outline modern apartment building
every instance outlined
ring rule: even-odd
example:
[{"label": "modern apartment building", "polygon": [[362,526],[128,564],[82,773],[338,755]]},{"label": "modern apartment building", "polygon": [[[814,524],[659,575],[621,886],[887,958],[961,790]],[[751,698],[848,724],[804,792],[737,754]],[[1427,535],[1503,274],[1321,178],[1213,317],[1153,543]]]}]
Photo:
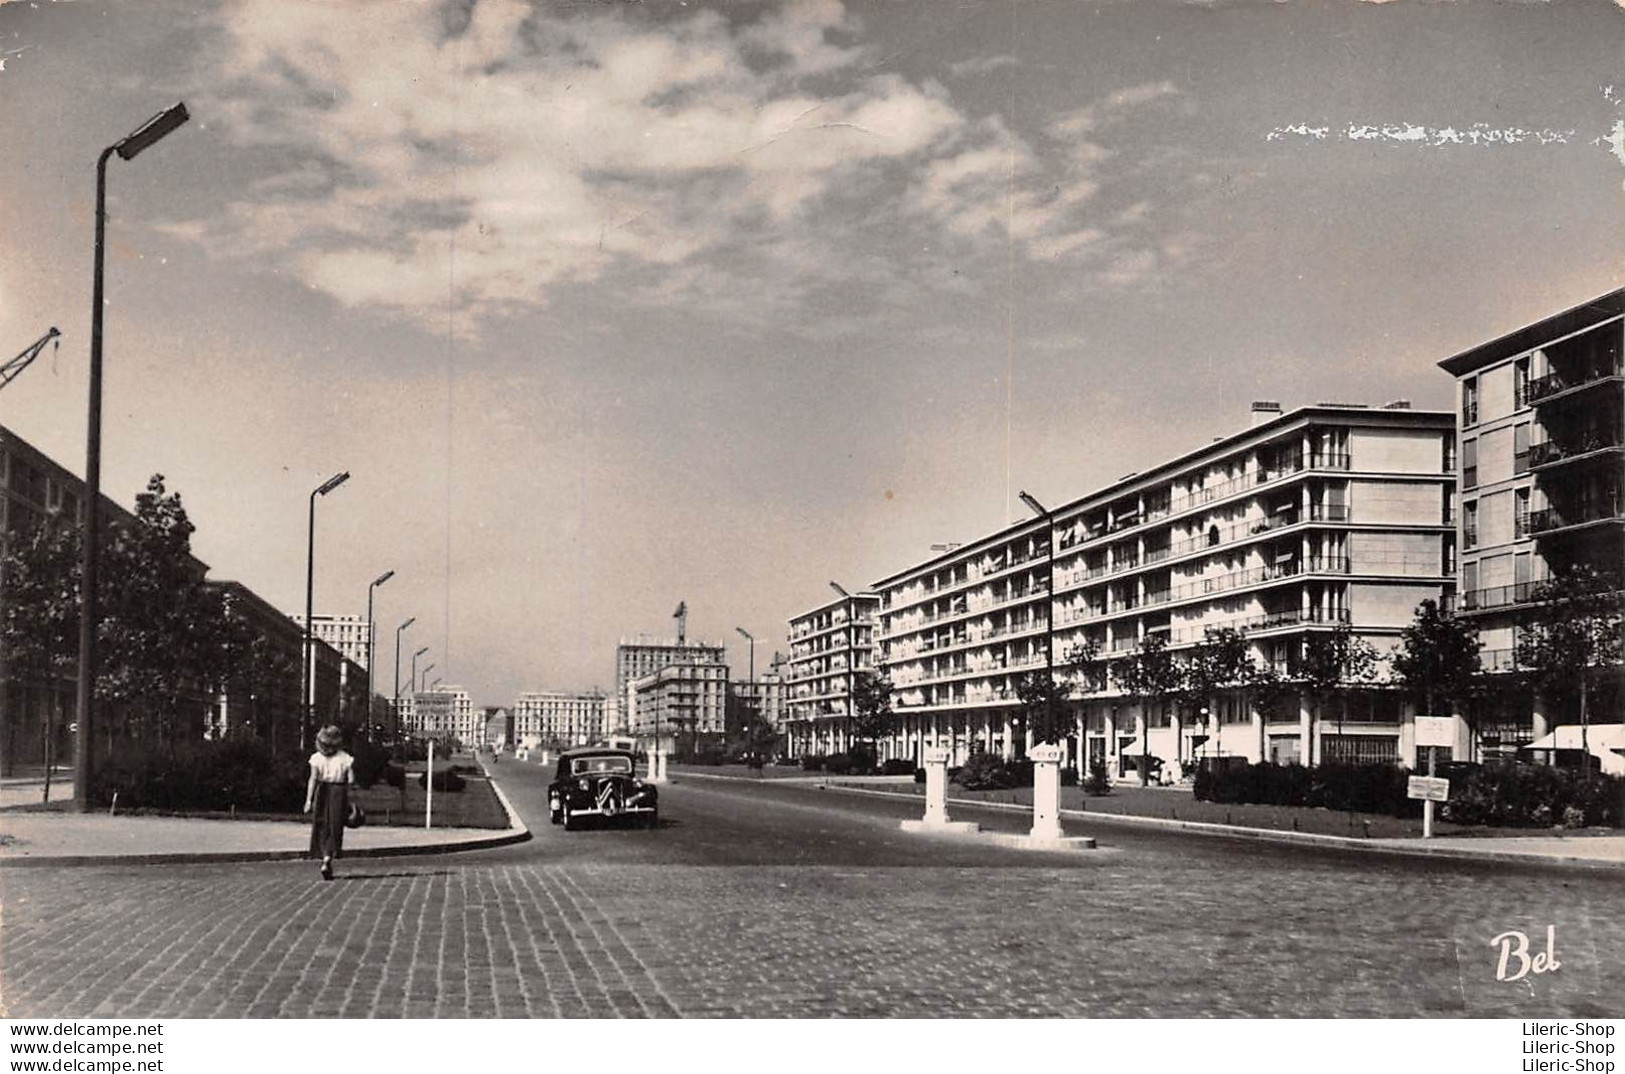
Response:
[{"label": "modern apartment building", "polygon": [[460,686],[443,685],[431,690],[404,695],[401,715],[403,732],[414,737],[440,739],[454,738],[466,745],[471,746],[482,741],[485,719],[484,710],[475,708],[468,692]]},{"label": "modern apartment building", "polygon": [[[1088,641],[1108,660],[1129,656],[1147,635],[1161,634],[1176,657],[1216,627],[1244,631],[1254,660],[1294,674],[1307,635],[1344,624],[1381,651],[1391,649],[1420,601],[1454,592],[1454,420],[1449,413],[1331,404],[1308,406],[1283,414],[1278,404],[1257,403],[1251,427],[879,581],[881,662],[895,687],[896,732],[884,752],[917,759],[921,746],[948,746],[957,764],[979,749],[1012,755],[1022,741],[1016,687],[1023,674],[1046,668],[1052,636],[1056,663]],[[1143,712],[1113,679],[1104,684],[1073,683],[1075,731],[1067,744],[1071,763],[1098,762],[1123,777],[1143,750],[1169,764],[1204,755],[1290,762],[1409,760],[1415,756],[1411,727],[1395,690],[1352,690],[1317,708],[1304,696],[1268,722],[1243,696],[1222,697],[1204,728],[1182,720],[1172,704]]]},{"label": "modern apartment building", "polygon": [[854,675],[876,669],[875,624],[882,599],[876,592],[844,595],[789,620],[789,657],[786,666],[786,748],[790,756],[825,755],[844,751],[851,745],[851,695]]},{"label": "modern apartment building", "polygon": [[680,753],[719,744],[726,729],[726,701],[730,671],[726,664],[713,663],[671,664],[628,683],[626,701],[631,735],[645,742],[664,740],[672,742]]},{"label": "modern apartment building", "polygon": [[529,748],[547,747],[554,748],[588,744],[604,738],[607,732],[606,719],[609,707],[608,700],[602,691],[579,692],[539,691],[522,693],[513,706],[515,741]]},{"label": "modern apartment building", "polygon": [[[1625,290],[1619,290],[1473,348],[1439,363],[1456,378],[1461,459],[1460,613],[1473,621],[1484,644],[1480,660],[1492,672],[1516,668],[1517,626],[1541,582],[1572,566],[1587,566],[1618,581],[1625,566],[1625,508],[1621,488],[1625,462]],[[1578,716],[1546,710],[1543,698],[1511,685],[1478,700],[1474,721],[1484,755],[1506,754],[1547,733],[1548,726],[1576,721]],[[1618,698],[1603,701],[1600,711],[1618,711]]]},{"label": "modern apartment building", "polygon": [[780,734],[784,733],[786,712],[786,685],[781,675],[768,671],[754,681],[747,680],[731,682],[730,692],[740,703],[755,708],[772,728]]},{"label": "modern apartment building", "polygon": [[615,708],[614,729],[620,733],[634,733],[627,701],[627,688],[631,682],[673,665],[726,665],[725,649],[722,645],[688,640],[682,636],[674,639],[640,636],[632,639],[622,638],[617,646],[615,689],[613,700]]},{"label": "modern apartment building", "polygon": [[[368,669],[369,653],[368,621],[364,615],[333,615],[313,614],[311,631],[312,637],[326,643],[362,669]],[[304,614],[296,614],[291,617],[300,628],[304,629]]]}]

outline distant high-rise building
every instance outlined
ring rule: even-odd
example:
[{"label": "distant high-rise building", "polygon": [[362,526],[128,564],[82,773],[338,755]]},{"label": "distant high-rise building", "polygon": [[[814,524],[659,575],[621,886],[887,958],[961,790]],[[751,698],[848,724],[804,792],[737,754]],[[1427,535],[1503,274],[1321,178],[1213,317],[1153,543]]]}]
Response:
[{"label": "distant high-rise building", "polygon": [[851,743],[851,695],[854,676],[875,668],[875,628],[881,597],[871,592],[839,597],[789,620],[789,656],[786,665],[786,722],[787,748],[792,756],[830,754],[844,751]]},{"label": "distant high-rise building", "polygon": [[682,639],[640,637],[633,639],[622,638],[617,648],[615,691],[613,703],[615,707],[614,730],[620,733],[632,733],[627,702],[628,683],[670,666],[679,665],[726,665],[726,655],[724,646]]},{"label": "distant high-rise building", "polygon": [[[369,652],[368,621],[364,615],[335,615],[313,614],[311,632],[313,638],[323,641],[364,670],[368,668]],[[304,630],[304,614],[296,614],[290,617]]]},{"label": "distant high-rise building", "polygon": [[552,691],[534,691],[521,694],[513,706],[515,742],[530,747],[565,747],[589,744],[605,737],[608,700],[601,690],[578,692]]},{"label": "distant high-rise building", "polygon": [[729,668],[720,662],[667,665],[652,673],[631,681],[627,687],[630,734],[643,741],[674,740],[679,750],[718,745],[726,729],[726,703]]}]

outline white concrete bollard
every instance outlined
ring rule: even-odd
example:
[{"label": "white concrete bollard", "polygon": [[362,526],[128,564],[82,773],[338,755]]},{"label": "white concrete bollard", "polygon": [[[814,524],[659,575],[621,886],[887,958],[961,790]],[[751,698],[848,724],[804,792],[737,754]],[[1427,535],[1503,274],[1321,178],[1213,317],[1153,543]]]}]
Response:
[{"label": "white concrete bollard", "polygon": [[660,751],[651,746],[647,750],[647,782],[658,784],[666,782],[664,768]]},{"label": "white concrete bollard", "polygon": [[658,770],[656,777],[653,782],[660,783],[668,783],[668,767],[669,755],[668,751],[662,749],[657,752]]},{"label": "white concrete bollard", "polygon": [[949,751],[946,747],[926,747],[923,752],[923,764],[926,775],[925,782],[926,800],[924,817],[918,821],[906,820],[900,823],[903,830],[910,831],[974,833],[980,831],[980,824],[973,822],[954,822],[949,819],[946,806],[947,770]]},{"label": "white concrete bollard", "polygon": [[550,751],[544,749],[541,751],[540,762],[541,765],[545,766],[549,763]]},{"label": "white concrete bollard", "polygon": [[1059,816],[1060,802],[1060,786],[1059,765],[1061,758],[1061,748],[1054,745],[1042,745],[1029,750],[1028,755],[1034,766],[1033,822],[1030,835],[1034,840],[1059,840],[1063,835]]}]

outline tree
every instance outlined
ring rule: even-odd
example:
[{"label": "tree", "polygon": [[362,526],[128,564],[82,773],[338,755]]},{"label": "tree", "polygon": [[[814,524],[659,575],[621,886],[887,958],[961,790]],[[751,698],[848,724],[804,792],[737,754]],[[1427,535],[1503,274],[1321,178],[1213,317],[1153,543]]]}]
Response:
[{"label": "tree", "polygon": [[852,678],[852,737],[855,742],[867,742],[871,751],[877,752],[876,745],[882,736],[891,730],[892,710],[891,706],[892,688],[891,680],[873,671],[861,671]]},{"label": "tree", "polygon": [[[77,664],[80,560],[78,532],[59,517],[51,517],[17,540],[0,569],[5,579],[5,600],[0,602],[0,659],[5,662],[7,678],[21,687],[43,689],[47,705],[44,721],[45,799],[49,799],[53,744],[67,682],[73,678]],[[19,749],[15,736],[20,721],[13,712],[6,720],[5,761],[10,766]]]},{"label": "tree", "polygon": [[1434,600],[1425,600],[1417,607],[1415,619],[1402,632],[1399,646],[1391,657],[1391,666],[1397,680],[1423,714],[1437,715],[1439,703],[1464,708],[1482,673],[1480,653],[1483,646],[1474,627],[1445,611]]},{"label": "tree", "polygon": [[1142,716],[1143,731],[1140,737],[1141,754],[1138,766],[1141,786],[1148,784],[1150,763],[1149,738],[1152,712],[1161,706],[1165,698],[1179,690],[1183,679],[1183,670],[1167,649],[1167,637],[1159,632],[1143,636],[1135,650],[1116,667],[1116,677],[1119,685],[1139,706]]},{"label": "tree", "polygon": [[[1304,642],[1302,667],[1299,676],[1314,702],[1314,720],[1319,723],[1325,703],[1340,689],[1348,685],[1365,684],[1375,681],[1380,661],[1374,646],[1355,634],[1347,623],[1338,623],[1332,631],[1312,633]],[[1314,740],[1312,727],[1310,739],[1311,751]],[[1307,760],[1311,764],[1316,763],[1312,754]],[[1339,716],[1339,733],[1341,733],[1341,716]]]},{"label": "tree", "polygon": [[1244,695],[1259,716],[1259,757],[1262,762],[1269,757],[1268,744],[1268,725],[1286,715],[1288,699],[1294,697],[1294,690],[1290,682],[1273,663],[1256,664],[1250,661],[1243,677]]},{"label": "tree", "polygon": [[1535,587],[1530,618],[1523,626],[1515,651],[1517,663],[1527,669],[1537,688],[1549,699],[1577,697],[1582,751],[1589,765],[1589,701],[1597,677],[1620,672],[1622,619],[1625,615],[1625,594],[1615,580],[1586,567],[1574,567]]},{"label": "tree", "polygon": [[1059,744],[1065,737],[1072,724],[1066,708],[1070,688],[1056,680],[1045,670],[1037,670],[1023,675],[1018,681],[1016,689],[1022,719],[1033,735],[1034,742]]},{"label": "tree", "polygon": [[1216,704],[1216,696],[1222,689],[1243,685],[1252,666],[1247,639],[1238,631],[1230,627],[1208,628],[1186,657],[1181,700],[1187,708],[1205,716],[1203,732],[1211,736],[1212,728],[1209,722]]},{"label": "tree", "polygon": [[[173,748],[181,738],[204,734],[210,697],[226,674],[225,615],[221,597],[203,583],[204,567],[191,556],[190,538],[194,530],[178,494],[167,492],[162,475],[154,475],[136,502],[135,518],[112,525],[101,548],[96,699],[108,709],[103,724],[111,735],[114,715],[122,714],[125,729]],[[6,605],[0,642],[14,666],[26,667],[29,676],[70,674],[77,664],[80,535],[78,529],[50,519],[8,559]]]}]

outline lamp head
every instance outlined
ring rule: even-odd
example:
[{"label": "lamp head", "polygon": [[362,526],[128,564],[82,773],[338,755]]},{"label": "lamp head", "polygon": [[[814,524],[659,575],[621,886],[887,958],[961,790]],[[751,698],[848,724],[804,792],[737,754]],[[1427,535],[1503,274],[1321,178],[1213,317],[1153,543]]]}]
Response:
[{"label": "lamp head", "polygon": [[381,585],[393,577],[395,572],[389,569],[370,584],[374,587]]},{"label": "lamp head", "polygon": [[336,475],[329,479],[316,490],[317,494],[324,496],[348,480],[351,475],[347,471]]},{"label": "lamp head", "polygon": [[1040,516],[1047,516],[1050,512],[1033,497],[1025,491],[1021,491],[1018,495],[1026,506]]},{"label": "lamp head", "polygon": [[751,641],[755,640],[753,636],[741,627],[736,627],[736,631],[742,636]]},{"label": "lamp head", "polygon": [[114,149],[121,158],[128,161],[188,121],[189,114],[184,103],[179,103],[155,115],[140,127],[115,145]]},{"label": "lamp head", "polygon": [[413,655],[415,659],[430,650],[428,646],[425,646],[416,651]]},{"label": "lamp head", "polygon": [[414,617],[410,617],[397,628],[397,632],[400,633],[412,625],[415,621],[415,615]]},{"label": "lamp head", "polygon": [[851,594],[837,583],[829,580],[828,585],[840,595],[844,598],[850,598]]}]

